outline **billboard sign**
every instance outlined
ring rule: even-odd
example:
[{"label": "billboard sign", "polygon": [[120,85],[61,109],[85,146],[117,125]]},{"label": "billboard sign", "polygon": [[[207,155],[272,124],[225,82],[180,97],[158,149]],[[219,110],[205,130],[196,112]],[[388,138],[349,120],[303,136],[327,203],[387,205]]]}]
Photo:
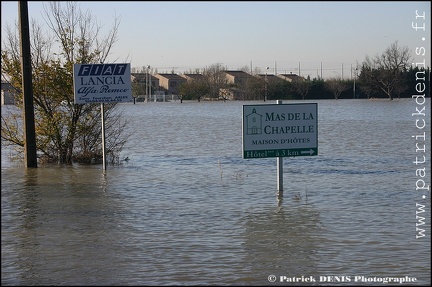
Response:
[{"label": "billboard sign", "polygon": [[243,105],[243,158],[291,157],[302,156],[314,156],[318,154],[318,134],[317,103],[310,103],[302,104],[277,104]]},{"label": "billboard sign", "polygon": [[128,102],[133,101],[131,83],[130,63],[121,63],[119,64],[74,64],[73,75],[74,73],[74,100],[75,104],[97,103]]}]

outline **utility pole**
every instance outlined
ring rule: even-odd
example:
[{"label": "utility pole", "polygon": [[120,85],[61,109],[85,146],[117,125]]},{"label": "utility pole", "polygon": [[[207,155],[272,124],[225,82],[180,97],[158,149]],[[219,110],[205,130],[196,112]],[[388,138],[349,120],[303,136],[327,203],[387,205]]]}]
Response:
[{"label": "utility pole", "polygon": [[265,78],[265,93],[264,102],[267,101],[268,91],[268,89],[267,84],[268,86],[267,79],[267,72],[269,68],[270,67],[266,67]]},{"label": "utility pole", "polygon": [[[147,86],[147,91],[149,92],[146,92],[149,98],[149,101],[151,101],[151,80],[150,69],[150,65],[148,65],[147,68],[147,75],[148,79]],[[155,101],[156,103],[156,99],[155,97]]]},{"label": "utility pole", "polygon": [[353,97],[355,100],[356,96],[356,82],[357,72],[358,68],[356,66],[355,71],[354,79],[353,92]]},{"label": "utility pole", "polygon": [[321,81],[323,78],[322,72],[323,70],[322,65],[322,61],[321,64]]},{"label": "utility pole", "polygon": [[19,11],[20,29],[21,55],[22,88],[23,93],[24,109],[23,114],[24,112],[25,152],[26,167],[37,168],[36,140],[35,127],[32,80],[31,60],[30,39],[28,12],[28,5],[27,1],[19,1]]}]

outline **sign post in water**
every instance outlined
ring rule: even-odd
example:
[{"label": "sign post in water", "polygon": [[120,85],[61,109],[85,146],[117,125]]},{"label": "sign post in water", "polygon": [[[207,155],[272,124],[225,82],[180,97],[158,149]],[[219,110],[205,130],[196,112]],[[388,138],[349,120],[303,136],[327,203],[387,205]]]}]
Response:
[{"label": "sign post in water", "polygon": [[105,172],[106,166],[105,137],[105,132],[104,103],[128,102],[132,102],[131,76],[130,69],[130,63],[119,63],[117,64],[74,64],[73,70],[74,78],[74,100],[75,104],[101,103],[102,138],[103,169]]},{"label": "sign post in water", "polygon": [[277,104],[243,105],[243,159],[278,157],[277,165],[278,167],[278,191],[283,192],[283,170],[282,157],[314,156],[318,155],[318,134],[317,103],[282,104],[278,99]]}]

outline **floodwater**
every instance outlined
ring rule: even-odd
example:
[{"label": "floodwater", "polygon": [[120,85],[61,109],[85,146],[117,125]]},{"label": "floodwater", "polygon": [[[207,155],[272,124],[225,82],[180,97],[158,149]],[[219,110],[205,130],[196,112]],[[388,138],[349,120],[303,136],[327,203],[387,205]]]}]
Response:
[{"label": "floodwater", "polygon": [[[414,99],[387,100],[331,100],[315,101],[318,105],[318,156],[284,158],[284,191],[282,201],[276,197],[276,158],[242,159],[242,108],[244,104],[265,104],[260,102],[184,102],[120,104],[132,135],[122,153],[122,158],[130,158],[118,166],[108,165],[105,174],[101,165],[40,166],[36,169],[26,169],[22,162],[11,162],[7,149],[2,148],[1,193],[1,285],[346,285],[427,285],[431,284],[430,190],[415,189],[422,178],[430,186],[430,99],[425,103],[427,116],[413,115],[419,106]],[[416,125],[416,120],[426,120],[427,140],[411,137],[424,133]],[[415,164],[416,156],[428,159],[424,164]],[[426,177],[420,177],[415,171],[426,169]],[[426,152],[416,151],[416,145],[421,148],[426,141]],[[308,101],[283,101],[288,104]]]}]

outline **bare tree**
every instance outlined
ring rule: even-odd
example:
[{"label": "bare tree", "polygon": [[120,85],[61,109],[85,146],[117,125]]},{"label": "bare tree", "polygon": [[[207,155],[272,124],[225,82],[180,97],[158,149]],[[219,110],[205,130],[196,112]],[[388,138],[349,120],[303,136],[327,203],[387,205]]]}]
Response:
[{"label": "bare tree", "polygon": [[[95,25],[95,19],[89,12],[83,13],[75,3],[69,2],[51,2],[48,9],[45,5],[45,20],[49,28],[49,32],[44,32],[41,25],[32,20],[31,31],[31,51],[33,82],[33,92],[35,107],[37,152],[47,160],[70,164],[75,160],[85,162],[90,158],[100,158],[102,153],[101,144],[101,123],[95,119],[101,119],[99,104],[88,104],[82,105],[74,104],[73,79],[73,65],[77,63],[100,63],[106,60],[116,40],[119,23],[119,18],[115,18],[113,26],[106,36],[101,36],[100,26]],[[2,74],[8,75],[11,83],[17,90],[18,94],[16,103],[18,107],[22,108],[20,56],[19,50],[18,31],[17,24],[14,29],[6,29],[6,39],[2,44],[2,63],[1,68]],[[125,143],[124,128],[126,123],[121,121],[121,111],[116,110],[114,105],[107,105],[106,112],[106,133],[111,135],[107,140],[107,155],[114,161]],[[24,139],[20,129],[21,115],[17,114],[2,115],[1,138],[8,144],[23,148],[24,144]]]},{"label": "bare tree", "polygon": [[259,100],[264,98],[265,96],[265,88],[266,90],[265,80],[259,77],[250,77],[245,80],[244,83],[240,84],[238,87],[242,92],[243,96],[244,94],[243,100]]},{"label": "bare tree", "polygon": [[311,88],[311,82],[308,80],[296,80],[298,81],[294,81],[291,83],[294,90],[296,92],[301,96],[303,100],[305,99]]},{"label": "bare tree", "polygon": [[327,79],[324,84],[325,88],[329,90],[334,96],[336,100],[338,99],[341,93],[349,88],[349,87],[342,79],[338,78],[330,78],[332,79]]},{"label": "bare tree", "polygon": [[361,73],[372,73],[372,76],[365,76],[372,80],[369,84],[375,85],[391,99],[392,101],[395,93],[399,93],[407,88],[404,79],[404,75],[409,67],[411,55],[410,51],[408,47],[400,47],[397,40],[396,42],[392,44],[380,55],[376,56],[372,59],[367,56],[362,66],[368,69],[363,69]]}]

